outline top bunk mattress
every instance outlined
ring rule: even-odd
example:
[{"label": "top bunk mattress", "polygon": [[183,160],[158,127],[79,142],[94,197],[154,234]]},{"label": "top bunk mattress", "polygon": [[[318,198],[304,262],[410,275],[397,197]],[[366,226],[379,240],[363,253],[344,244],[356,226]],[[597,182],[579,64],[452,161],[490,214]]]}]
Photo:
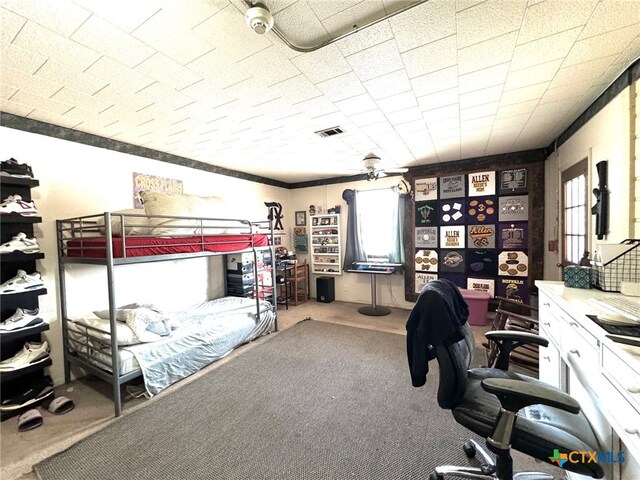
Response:
[{"label": "top bunk mattress", "polygon": [[[224,234],[216,235],[170,237],[162,236],[126,236],[124,242],[122,237],[112,237],[113,257],[116,258],[151,256],[208,252],[233,252],[258,247],[265,247],[269,245],[269,237],[265,234],[237,234],[233,235]],[[83,238],[70,239],[66,241],[66,256],[73,258],[106,258],[106,248],[107,242],[105,237],[87,237]]]}]

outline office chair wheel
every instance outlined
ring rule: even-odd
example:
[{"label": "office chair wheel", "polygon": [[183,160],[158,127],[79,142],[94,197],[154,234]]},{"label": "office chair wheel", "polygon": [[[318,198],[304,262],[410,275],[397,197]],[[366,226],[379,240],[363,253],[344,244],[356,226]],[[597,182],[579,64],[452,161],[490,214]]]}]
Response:
[{"label": "office chair wheel", "polygon": [[444,480],[444,476],[443,475],[436,472],[432,472],[430,475],[429,480]]},{"label": "office chair wheel", "polygon": [[472,443],[470,442],[466,442],[462,447],[464,452],[469,459],[474,458],[476,455],[476,449]]}]

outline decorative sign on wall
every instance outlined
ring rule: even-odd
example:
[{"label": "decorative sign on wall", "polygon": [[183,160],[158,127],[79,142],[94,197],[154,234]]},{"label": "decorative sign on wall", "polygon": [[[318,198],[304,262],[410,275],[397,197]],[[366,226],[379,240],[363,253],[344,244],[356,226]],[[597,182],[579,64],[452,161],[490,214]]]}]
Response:
[{"label": "decorative sign on wall", "polygon": [[488,171],[486,172],[476,172],[468,174],[469,184],[469,192],[468,196],[471,197],[491,195],[495,195],[496,189],[495,181],[496,177],[495,171]]},{"label": "decorative sign on wall", "polygon": [[465,197],[465,175],[454,175],[450,176],[440,177],[440,199],[461,198]]},{"label": "decorative sign on wall", "polygon": [[415,225],[415,255],[416,293],[420,292],[426,283],[436,278],[446,278],[462,288],[488,291],[492,296],[501,294],[519,301],[528,301],[529,260],[528,255],[528,180],[526,168],[512,168],[499,171],[486,171],[416,180]]},{"label": "decorative sign on wall", "polygon": [[438,227],[416,227],[415,230],[415,248],[438,248]]},{"label": "decorative sign on wall", "polygon": [[422,179],[415,179],[415,201],[434,200],[438,198],[438,178],[426,178]]},{"label": "decorative sign on wall", "polygon": [[528,189],[527,180],[527,170],[523,167],[518,169],[513,169],[503,170],[499,172],[499,193],[502,195],[510,195],[523,193],[527,193]]},{"label": "decorative sign on wall", "polygon": [[183,184],[182,180],[173,179],[146,174],[133,172],[133,188],[134,208],[141,209],[143,208],[141,193],[144,191],[168,193],[183,193]]}]

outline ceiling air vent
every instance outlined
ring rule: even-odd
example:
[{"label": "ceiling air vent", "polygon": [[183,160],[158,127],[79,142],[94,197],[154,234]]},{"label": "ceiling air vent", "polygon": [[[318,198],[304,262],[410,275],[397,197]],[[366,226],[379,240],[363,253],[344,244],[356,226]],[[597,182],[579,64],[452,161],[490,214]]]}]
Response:
[{"label": "ceiling air vent", "polygon": [[340,128],[341,127],[335,126],[337,127],[333,127],[318,131],[314,132],[321,137],[327,137],[343,133],[345,131]]}]

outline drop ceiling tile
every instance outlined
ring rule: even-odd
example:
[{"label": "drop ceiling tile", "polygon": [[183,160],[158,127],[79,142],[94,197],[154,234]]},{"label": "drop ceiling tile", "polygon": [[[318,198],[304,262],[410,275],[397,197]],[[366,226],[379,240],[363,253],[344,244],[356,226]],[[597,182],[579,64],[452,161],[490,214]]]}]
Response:
[{"label": "drop ceiling tile", "polygon": [[445,90],[458,86],[458,71],[457,66],[452,66],[430,73],[416,77],[410,80],[414,90],[414,92],[418,97]]},{"label": "drop ceiling tile", "polygon": [[366,29],[350,35],[335,43],[344,56],[348,56],[376,45],[387,41],[393,39],[393,33],[388,21],[384,21],[371,26]]},{"label": "drop ceiling tile", "polygon": [[9,85],[1,81],[0,86],[0,98],[4,100],[7,100],[11,98],[18,90],[18,88]]},{"label": "drop ceiling tile", "polygon": [[552,35],[524,44],[518,45],[513,52],[513,57],[511,60],[511,71],[517,70],[549,62],[553,60],[564,58],[572,48],[581,30],[581,26],[576,28]]},{"label": "drop ceiling tile", "polygon": [[163,54],[158,52],[137,66],[134,70],[177,90],[184,88],[199,81],[202,77],[181,65]]},{"label": "drop ceiling tile", "polygon": [[183,92],[179,92],[158,82],[156,82],[151,85],[142,89],[135,93],[135,95],[139,101],[144,104],[148,104],[154,102],[158,102],[164,104],[168,110],[173,111],[185,106],[191,104],[194,100]]},{"label": "drop ceiling tile", "polygon": [[339,101],[365,93],[367,93],[363,85],[358,78],[355,73],[351,72],[346,74],[335,77],[324,82],[321,82],[316,85],[330,101]]},{"label": "drop ceiling tile", "polygon": [[[315,46],[331,39],[326,30],[307,1],[298,1],[274,15],[275,24],[280,31],[290,43],[297,46],[306,48]],[[256,36],[247,26],[243,27]],[[277,37],[274,35],[268,34],[264,37]]]},{"label": "drop ceiling tile", "polygon": [[121,124],[125,123],[129,124],[133,127],[146,123],[154,118],[147,113],[149,112],[144,110],[137,111],[132,108],[130,104],[115,104],[99,113],[106,119],[105,126],[111,124],[119,123]]},{"label": "drop ceiling tile", "polygon": [[[464,120],[460,122],[460,128],[463,133],[473,131],[480,129],[486,129],[490,132],[495,120],[495,115],[490,115],[488,116],[482,117],[469,120]],[[463,139],[465,136],[463,134]]]},{"label": "drop ceiling tile", "polygon": [[[337,104],[338,106],[341,102],[335,104],[330,102],[326,97],[322,96],[301,102],[295,105],[303,112],[312,112],[317,116],[332,113],[338,110]],[[354,110],[356,110],[360,104],[357,100],[353,99],[344,101],[342,102],[352,102],[351,105]],[[363,104],[367,103],[367,99],[362,99],[359,101]],[[369,98],[374,107],[373,101]],[[346,103],[344,108],[348,108]],[[297,122],[297,119],[292,121]],[[354,97],[357,99],[360,97]]]},{"label": "drop ceiling tile", "polygon": [[349,116],[377,109],[377,105],[367,93],[341,101],[335,102],[335,104],[344,114]]},{"label": "drop ceiling tile", "polygon": [[446,139],[456,138],[459,142],[460,133],[460,129],[459,124],[451,121],[445,123],[451,125],[446,129],[444,125],[433,128],[429,123],[428,127],[430,134],[430,136],[434,144]]},{"label": "drop ceiling tile", "polygon": [[369,48],[346,57],[346,59],[361,80],[366,81],[401,69],[403,65],[396,43],[392,40]]},{"label": "drop ceiling tile", "polygon": [[430,123],[448,119],[456,119],[456,121],[459,121],[459,107],[458,103],[456,103],[451,105],[443,107],[430,110],[423,111],[423,116],[425,120]]},{"label": "drop ceiling tile", "polygon": [[496,102],[489,103],[481,105],[460,110],[460,116],[461,122],[491,115],[496,115],[500,102],[496,101]]},{"label": "drop ceiling tile", "polygon": [[449,105],[458,104],[458,88],[456,87],[448,90],[418,97],[417,99],[421,110],[431,110]]},{"label": "drop ceiling tile", "polygon": [[359,0],[343,0],[339,2],[328,0],[317,0],[308,4],[314,15],[321,20],[324,20],[332,16],[335,16],[359,3]]},{"label": "drop ceiling tile", "polygon": [[17,34],[26,22],[25,18],[5,9],[0,7],[0,41],[8,43],[11,43]]},{"label": "drop ceiling tile", "polygon": [[27,49],[36,51],[48,58],[55,61],[72,65],[78,70],[82,71],[91,65],[100,57],[99,53],[63,36],[36,24],[34,22],[28,21],[17,36],[13,42],[14,45]]},{"label": "drop ceiling tile", "polygon": [[505,63],[499,65],[476,71],[459,77],[459,85],[460,93],[462,94],[498,85],[504,84],[506,78],[509,70],[509,63]]},{"label": "drop ceiling tile", "polygon": [[5,42],[0,42],[0,62],[3,67],[9,67],[29,73],[33,73],[48,59],[40,53],[25,49],[14,44],[10,44]]},{"label": "drop ceiling tile", "polygon": [[239,62],[238,65],[240,67],[262,85],[266,87],[300,75],[300,71],[289,59],[282,55],[276,47],[271,46]]},{"label": "drop ceiling tile", "polygon": [[457,36],[458,48],[462,49],[508,33],[517,31],[520,27],[526,6],[526,1],[520,0],[514,0],[498,2],[494,0],[490,0],[458,13],[456,17],[457,23]]},{"label": "drop ceiling tile", "polygon": [[132,35],[145,44],[161,52],[178,63],[184,65],[206,53],[214,48],[211,44],[206,41],[185,24],[176,22],[171,11],[166,11],[163,9],[152,17],[139,27],[133,31]]},{"label": "drop ceiling tile", "polygon": [[485,1],[486,0],[457,0],[455,1],[456,5],[456,12],[460,12],[464,10],[465,10]]},{"label": "drop ceiling tile", "polygon": [[387,118],[392,124],[396,126],[407,122],[411,122],[419,120],[423,125],[424,123],[423,116],[421,110],[417,107],[412,107],[386,114]]},{"label": "drop ceiling tile", "polygon": [[291,78],[279,83],[272,85],[267,89],[271,91],[271,96],[276,96],[292,104],[296,104],[322,95],[322,93],[308,78],[303,75],[298,75],[298,76]]},{"label": "drop ceiling tile", "polygon": [[7,87],[11,86],[17,89],[25,90],[36,95],[48,98],[63,87],[61,84],[52,82],[38,78],[23,71],[8,67],[2,67],[0,70],[0,84]]},{"label": "drop ceiling tile", "polygon": [[473,158],[485,156],[485,152],[487,143],[487,139],[481,139],[471,143],[461,142],[460,151],[460,157],[464,159],[465,158]]},{"label": "drop ceiling tile", "polygon": [[67,66],[58,62],[48,60],[37,71],[34,75],[42,81],[47,81],[66,86],[85,94],[92,95],[106,87],[109,83],[109,80],[97,78],[89,74],[75,71],[71,69]]},{"label": "drop ceiling tile", "polygon": [[[555,86],[550,85],[540,100],[540,104],[548,103],[570,98],[576,100],[593,87],[593,83],[588,80],[577,80],[570,84],[566,84]],[[608,85],[602,83],[602,90]],[[564,113],[564,110],[559,112]]]},{"label": "drop ceiling tile", "polygon": [[31,20],[38,24],[63,36],[68,37],[90,16],[90,12],[68,0],[45,1],[33,2],[21,0],[3,0],[2,7]]},{"label": "drop ceiling tile", "polygon": [[95,96],[86,95],[67,87],[64,87],[56,92],[56,93],[48,98],[71,105],[91,113],[98,113],[111,105],[112,104],[108,101]]},{"label": "drop ceiling tile", "polygon": [[37,109],[60,115],[71,109],[73,105],[30,93],[24,90],[20,90],[12,97],[12,101],[32,106]]},{"label": "drop ceiling tile", "polygon": [[233,6],[230,6],[221,10],[194,28],[193,31],[209,44],[217,49],[221,49],[227,52],[227,57],[229,61],[238,61],[273,45],[266,35],[259,35],[252,31],[247,25],[242,14]]},{"label": "drop ceiling tile", "polygon": [[[229,5],[228,0],[209,0],[205,1],[194,1],[189,3],[188,8],[185,8],[182,2],[171,1],[162,3],[162,13],[174,19],[176,23],[183,24],[189,28],[194,28]],[[270,10],[274,13],[273,5],[274,1],[270,1]]]},{"label": "drop ceiling tile", "polygon": [[506,105],[501,104],[496,115],[497,120],[498,119],[514,117],[526,114],[526,115],[530,115],[533,111],[539,102],[539,99],[536,99],[528,101]]},{"label": "drop ceiling tile", "polygon": [[319,83],[329,79],[352,71],[351,66],[340,53],[335,45],[328,45],[322,49],[293,58],[292,63],[297,66],[308,79],[314,83]]},{"label": "drop ceiling tile", "polygon": [[31,106],[25,105],[17,102],[1,99],[0,100],[0,111],[5,112],[24,117],[29,116],[27,115],[35,109]]},{"label": "drop ceiling tile", "polygon": [[36,120],[41,121],[55,125],[64,127],[69,128],[73,128],[78,122],[77,120],[42,108],[43,109],[36,109],[29,113],[28,117]]},{"label": "drop ceiling tile", "polygon": [[395,131],[389,122],[385,118],[385,121],[372,124],[360,127],[362,131],[370,137],[375,141],[379,135],[390,134],[395,133]]},{"label": "drop ceiling tile", "polygon": [[[331,1],[334,5],[338,4],[345,7],[335,14],[321,19],[325,29],[332,38],[335,38],[346,33],[350,33],[358,28],[378,20],[384,16],[384,10],[382,0],[355,1],[351,6],[348,1],[339,2]],[[312,8],[316,7],[318,1],[309,2]],[[357,36],[358,33],[350,35],[352,37]],[[364,32],[368,31],[365,28]]]},{"label": "drop ceiling tile", "polygon": [[404,52],[415,48],[455,34],[456,28],[455,3],[448,0],[433,0],[419,5],[389,19],[400,52]]},{"label": "drop ceiling tile", "polygon": [[371,111],[355,115],[351,115],[350,119],[356,126],[361,127],[378,123],[388,121],[386,117],[382,113],[382,112],[376,109]]},{"label": "drop ceiling tile", "polygon": [[517,32],[511,32],[458,50],[458,71],[462,75],[507,62],[512,58],[514,48],[517,37]]},{"label": "drop ceiling tile", "polygon": [[558,112],[564,112],[572,108],[577,104],[579,99],[575,97],[567,98],[551,102],[540,103],[533,112],[528,123],[535,121],[537,117],[544,116],[554,116],[557,120],[559,117]]},{"label": "drop ceiling tile", "polygon": [[494,121],[493,126],[492,136],[497,136],[501,135],[503,131],[509,131],[513,129],[520,129],[526,124],[532,114],[526,113],[513,116],[505,117],[500,117],[500,109]]},{"label": "drop ceiling tile", "polygon": [[516,89],[539,83],[551,81],[555,76],[563,62],[563,59],[558,59],[553,61],[514,71],[510,71],[505,82],[505,91]]},{"label": "drop ceiling tile", "polygon": [[565,59],[563,66],[567,66],[588,61],[593,59],[600,58],[615,54],[619,54],[624,51],[629,44],[640,34],[640,24],[635,24],[630,26],[577,41]]},{"label": "drop ceiling tile", "polygon": [[640,9],[636,0],[616,0],[612,1],[603,1],[598,3],[589,21],[581,33],[580,40],[599,35],[603,33],[632,25],[640,23]]},{"label": "drop ceiling tile", "polygon": [[71,37],[71,39],[104,55],[107,55],[128,67],[133,67],[153,55],[154,51],[143,43],[106,21],[93,14]]},{"label": "drop ceiling tile", "polygon": [[451,138],[439,143],[434,145],[439,161],[442,162],[459,160],[461,159],[460,146],[460,139]]},{"label": "drop ceiling tile", "polygon": [[500,103],[501,107],[518,103],[526,102],[530,100],[539,100],[544,94],[550,82],[544,82],[542,83],[503,92],[502,98]]},{"label": "drop ceiling tile", "polygon": [[114,8],[113,2],[106,2],[102,0],[74,0],[75,3],[94,13],[125,31],[130,32],[161,9],[161,5],[155,0],[140,0],[133,2],[126,2],[120,1],[121,6]]},{"label": "drop ceiling tile", "polygon": [[518,40],[518,44],[523,44],[540,39],[544,37],[562,32],[578,27],[584,26],[587,22],[598,2],[597,0],[564,0],[562,1],[546,1],[531,5],[527,8]]},{"label": "drop ceiling tile", "polygon": [[409,138],[413,136],[419,136],[426,137],[429,133],[426,125],[420,114],[419,119],[414,120],[401,123],[394,125],[396,131],[403,139]]},{"label": "drop ceiling tile", "polygon": [[413,92],[409,91],[381,99],[376,102],[379,108],[386,114],[413,107],[417,107],[418,103]]},{"label": "drop ceiling tile", "polygon": [[207,53],[185,66],[185,67],[201,76],[207,84],[209,88],[223,88],[237,83],[251,77],[251,73],[247,69],[250,63],[240,63],[230,60],[222,49],[217,49]]},{"label": "drop ceiling tile", "polygon": [[577,81],[582,82],[588,81],[590,83],[596,80],[600,83],[599,80],[616,59],[617,55],[610,56],[596,59],[578,64],[571,65],[561,68],[557,73],[551,82],[549,87],[552,88],[563,85],[571,84]]},{"label": "drop ceiling tile", "polygon": [[460,109],[464,109],[497,101],[501,98],[503,86],[501,85],[490,87],[460,95],[459,99]]},{"label": "drop ceiling tile", "polygon": [[90,75],[109,83],[109,88],[121,93],[134,93],[154,83],[154,79],[135,70],[130,69],[116,61],[104,56],[89,67],[85,72]]},{"label": "drop ceiling tile", "polygon": [[410,79],[455,65],[457,61],[456,36],[452,35],[447,37],[402,53],[401,56]]},{"label": "drop ceiling tile", "polygon": [[368,81],[364,82],[364,86],[372,97],[372,98],[376,100],[400,93],[406,92],[413,89],[404,69],[401,70],[377,77]]}]

